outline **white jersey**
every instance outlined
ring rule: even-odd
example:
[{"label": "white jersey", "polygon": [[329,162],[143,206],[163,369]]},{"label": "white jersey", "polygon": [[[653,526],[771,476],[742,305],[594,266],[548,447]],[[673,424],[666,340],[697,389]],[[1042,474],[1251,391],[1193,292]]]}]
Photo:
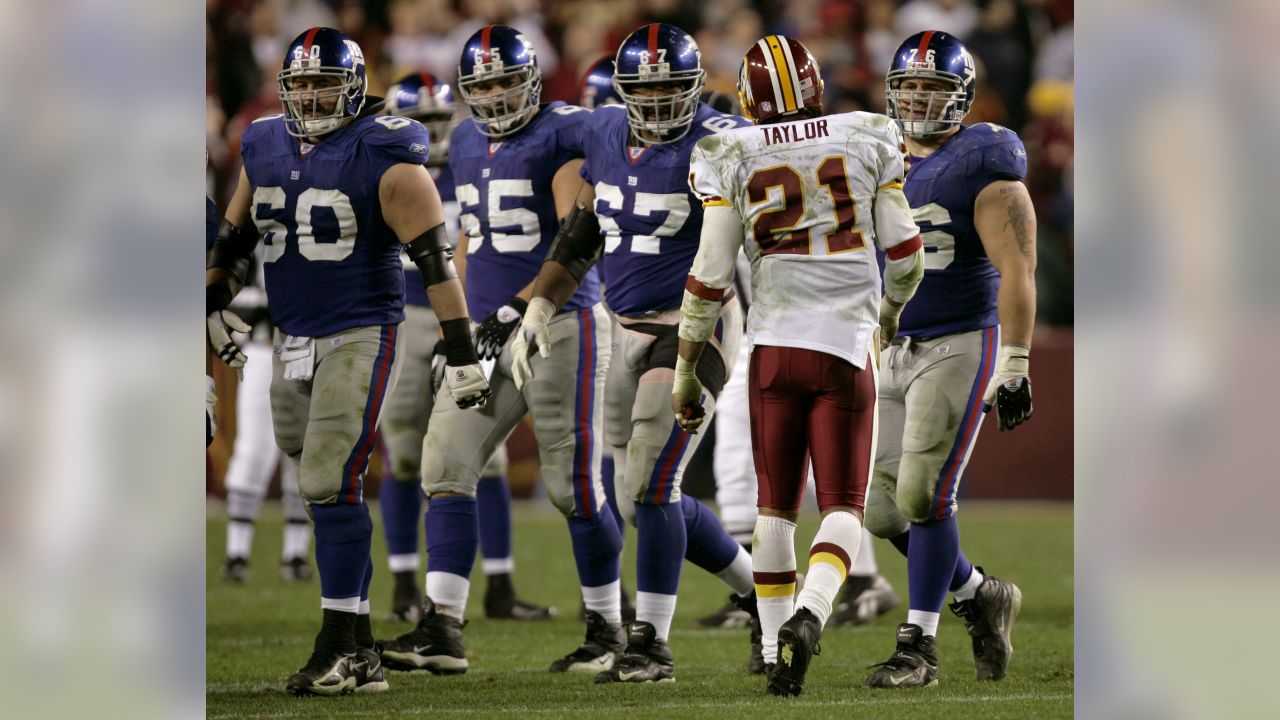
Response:
[{"label": "white jersey", "polygon": [[[864,367],[873,331],[878,324],[881,283],[874,243],[887,250],[918,235],[901,189],[905,173],[904,148],[898,126],[886,116],[863,112],[735,129],[703,138],[692,153],[689,184],[706,206],[731,205],[742,216],[746,253],[751,263],[753,299],[748,320],[748,334],[752,344],[808,348],[838,356],[860,368]],[[694,276],[703,277],[695,263]]]}]

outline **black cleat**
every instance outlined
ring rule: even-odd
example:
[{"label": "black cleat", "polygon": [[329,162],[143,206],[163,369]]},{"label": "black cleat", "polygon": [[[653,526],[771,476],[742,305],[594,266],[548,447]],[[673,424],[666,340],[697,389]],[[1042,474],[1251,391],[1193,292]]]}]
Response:
[{"label": "black cleat", "polygon": [[393,595],[393,605],[390,615],[390,620],[416,623],[420,619],[422,599],[413,571],[403,571],[393,573],[394,584]]},{"label": "black cleat", "polygon": [[287,686],[288,693],[295,696],[316,695],[328,696],[352,693],[357,685],[357,677],[351,666],[353,657],[330,651],[317,649],[311,656],[306,665],[288,679]]},{"label": "black cleat", "polygon": [[227,557],[220,570],[220,578],[225,582],[239,584],[243,584],[249,581],[250,575],[249,564],[247,558],[241,557]]},{"label": "black cleat", "polygon": [[820,641],[822,628],[817,618],[806,608],[800,608],[790,619],[781,626],[778,636],[778,654],[776,666],[768,676],[767,693],[771,695],[784,696],[800,696],[805,678],[812,657],[821,654]]},{"label": "black cleat", "polygon": [[381,659],[377,651],[371,648],[363,648],[358,651],[356,656],[350,660],[350,666],[356,678],[354,692],[382,692],[387,691],[389,687],[384,675]]},{"label": "black cleat", "polygon": [[922,628],[916,625],[903,623],[897,627],[897,650],[886,662],[873,666],[878,669],[863,682],[865,686],[875,688],[898,688],[931,686],[937,684],[938,660],[935,637],[923,634]]},{"label": "black cleat", "polygon": [[594,673],[611,670],[622,656],[626,645],[626,635],[620,625],[609,625],[603,616],[593,611],[588,611],[586,622],[587,628],[585,642],[573,652],[553,662],[550,667],[550,672],[557,673],[569,672]]},{"label": "black cleat", "polygon": [[461,674],[466,672],[469,665],[465,655],[462,633],[463,623],[458,619],[439,613],[430,599],[424,599],[421,610],[421,617],[414,629],[381,646],[378,650],[381,655],[384,666],[389,669],[408,671],[424,669],[435,674]]},{"label": "black cleat", "polygon": [[310,581],[314,575],[314,571],[304,558],[300,556],[286,560],[282,560],[279,572],[280,578],[284,583],[305,582]]},{"label": "black cleat", "polygon": [[485,616],[490,619],[541,620],[550,619],[556,615],[556,608],[539,606],[521,600],[517,597],[509,574],[504,573],[486,576],[486,591],[484,600]]},{"label": "black cleat", "polygon": [[762,640],[762,632],[760,621],[756,618],[751,618],[750,623],[751,633],[750,637],[751,643],[751,655],[749,661],[749,674],[754,675],[764,675],[768,670],[763,657]]},{"label": "black cleat", "polygon": [[971,638],[975,664],[977,680],[1000,680],[1005,676],[1012,653],[1011,632],[1022,602],[1022,594],[1017,585],[985,573],[980,567],[977,572],[983,572],[984,579],[971,600],[953,602],[949,606],[953,613],[962,619]]},{"label": "black cleat", "polygon": [[881,575],[871,576],[849,576],[845,584],[845,592],[830,620],[838,625],[862,625],[896,608],[901,604],[901,600],[890,583]]},{"label": "black cleat", "polygon": [[675,682],[673,657],[667,642],[656,639],[656,631],[651,623],[637,621],[630,624],[625,652],[621,659],[616,662],[611,670],[599,673],[595,678],[595,683],[628,682],[634,683],[655,682]]}]

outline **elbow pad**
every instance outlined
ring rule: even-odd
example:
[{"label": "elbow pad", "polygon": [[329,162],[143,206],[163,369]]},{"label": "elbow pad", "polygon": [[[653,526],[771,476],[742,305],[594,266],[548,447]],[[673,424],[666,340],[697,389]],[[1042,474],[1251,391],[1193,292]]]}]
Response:
[{"label": "elbow pad", "polygon": [[[905,305],[915,293],[918,286],[923,279],[925,270],[923,248],[919,236],[892,249],[888,254],[884,276],[885,295],[896,304]],[[912,250],[903,254],[893,253],[894,250],[905,249],[904,246],[915,246]]]},{"label": "elbow pad", "polygon": [[406,250],[410,259],[414,262],[424,277],[425,285],[430,286],[459,277],[452,262],[454,251],[448,240],[444,222],[428,230],[406,245]]},{"label": "elbow pad", "polygon": [[209,255],[207,269],[220,268],[229,272],[243,286],[254,261],[253,253],[258,241],[257,233],[248,231],[235,225],[224,219]]},{"label": "elbow pad", "polygon": [[554,239],[547,260],[559,263],[580,283],[587,272],[600,257],[604,243],[600,231],[598,219],[595,214],[576,205],[562,224]]}]

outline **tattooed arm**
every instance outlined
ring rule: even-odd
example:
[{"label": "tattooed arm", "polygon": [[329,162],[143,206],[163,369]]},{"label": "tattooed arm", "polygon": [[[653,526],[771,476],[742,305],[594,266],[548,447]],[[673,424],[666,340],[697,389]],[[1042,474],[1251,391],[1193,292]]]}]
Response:
[{"label": "tattooed arm", "polygon": [[1036,264],[1036,220],[1034,208],[1025,185],[1020,181],[1000,180],[989,184],[980,192],[975,202],[975,226],[988,256],[1002,277],[997,302],[1002,331],[1002,343],[1030,347],[1036,308],[1035,270]]}]

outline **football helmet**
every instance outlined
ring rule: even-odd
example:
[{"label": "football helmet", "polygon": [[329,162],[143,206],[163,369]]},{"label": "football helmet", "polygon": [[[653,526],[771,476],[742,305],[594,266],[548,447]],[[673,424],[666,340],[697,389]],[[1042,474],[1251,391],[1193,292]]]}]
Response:
[{"label": "football helmet", "polygon": [[591,109],[611,104],[621,104],[622,102],[615,89],[613,83],[615,64],[614,58],[607,56],[592,64],[585,75],[582,82],[580,106]]},{"label": "football helmet", "polygon": [[[654,23],[640,28],[627,37],[620,46],[615,59],[614,87],[627,109],[629,127],[641,140],[653,143],[668,143],[678,141],[689,132],[699,107],[699,97],[707,74],[701,63],[700,51],[694,39],[686,32],[668,24]],[[680,89],[661,95],[641,94],[636,92],[639,88],[675,84]]]},{"label": "football helmet", "polygon": [[450,86],[426,72],[417,72],[405,76],[390,87],[387,93],[384,110],[389,114],[406,117],[420,121],[428,129],[429,141],[428,165],[439,166],[447,164],[449,140],[457,110],[457,104]]},{"label": "football helmet", "polygon": [[737,86],[740,106],[744,115],[757,124],[778,121],[793,120],[803,116],[821,115],[824,85],[818,64],[807,48],[800,41],[781,35],[769,35],[762,38],[747,51],[740,68]]},{"label": "football helmet", "polygon": [[[923,31],[910,37],[899,46],[886,77],[886,114],[897,122],[905,134],[913,138],[924,139],[940,135],[961,124],[974,100],[975,78],[975,64],[972,56],[962,43],[950,34],[939,31]],[[909,79],[921,79],[936,82],[946,87],[940,90],[901,90],[902,83]]]},{"label": "football helmet", "polygon": [[344,33],[331,28],[313,27],[296,37],[286,51],[282,69],[277,78],[278,93],[285,113],[287,132],[294,137],[318,137],[338,129],[345,121],[358,115],[365,104],[367,87],[365,61],[359,45]]},{"label": "football helmet", "polygon": [[[465,44],[459,62],[457,88],[462,100],[470,109],[481,132],[491,138],[506,137],[523,128],[538,111],[542,79],[533,45],[517,30],[503,25],[490,25],[477,30]],[[516,79],[509,87],[478,89],[481,84],[486,86],[495,81],[502,83],[511,82],[508,78]]]}]

